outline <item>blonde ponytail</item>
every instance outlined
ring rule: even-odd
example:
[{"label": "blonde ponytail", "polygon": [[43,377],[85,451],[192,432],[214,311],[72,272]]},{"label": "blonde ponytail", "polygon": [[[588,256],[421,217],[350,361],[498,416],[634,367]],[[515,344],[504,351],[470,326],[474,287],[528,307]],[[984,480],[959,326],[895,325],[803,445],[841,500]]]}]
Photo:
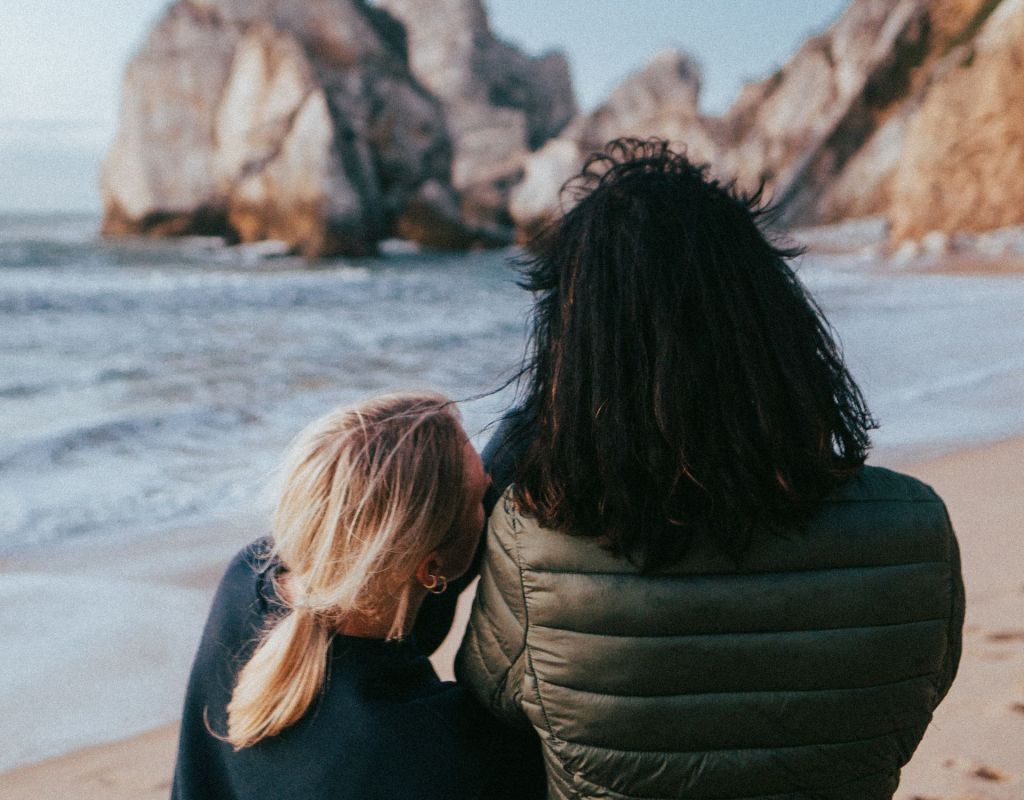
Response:
[{"label": "blonde ponytail", "polygon": [[239,675],[228,708],[228,740],[236,751],[278,733],[298,721],[316,698],[324,683],[327,654],[330,638],[328,631],[309,611],[300,608],[289,611],[270,628]]},{"label": "blonde ponytail", "polygon": [[302,596],[294,598],[279,584],[277,592],[287,611],[267,626],[249,661],[239,672],[229,705],[226,741],[238,750],[277,734],[298,721],[318,696],[326,680],[328,651],[333,633],[350,613],[373,617],[399,599],[388,638],[401,638],[408,628],[410,581],[420,560],[447,541],[459,520],[466,502],[464,479],[464,436],[454,407],[446,398],[432,393],[384,396],[330,413],[307,428],[294,445],[273,524],[273,554]]}]

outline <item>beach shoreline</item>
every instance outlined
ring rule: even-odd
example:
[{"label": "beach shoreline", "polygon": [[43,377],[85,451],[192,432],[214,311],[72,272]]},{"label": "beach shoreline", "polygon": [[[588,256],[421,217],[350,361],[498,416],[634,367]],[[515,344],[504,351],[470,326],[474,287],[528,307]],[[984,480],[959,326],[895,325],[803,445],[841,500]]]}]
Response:
[{"label": "beach shoreline", "polygon": [[[947,503],[960,541],[968,604],[963,657],[958,677],[913,759],[905,769],[896,800],[1013,800],[1024,790],[1024,680],[1024,565],[1019,557],[1018,529],[1024,516],[1024,437],[959,450],[912,464],[896,460],[896,467],[933,485]],[[148,674],[153,685],[170,679],[178,705],[202,617],[226,561],[240,547],[262,532],[254,519],[195,528],[137,540],[111,537],[0,560],[3,578],[42,582],[42,576],[108,583],[114,592],[149,590],[169,597],[160,607],[144,612],[141,622],[151,624],[176,607],[186,615],[166,638],[181,651],[170,664],[145,636],[134,653],[109,652],[108,672],[100,680],[130,688],[118,671]],[[166,798],[169,792],[177,736],[176,709],[160,723],[144,729],[126,727],[108,743],[71,747],[70,752],[0,772],[0,800],[22,800],[43,796],[103,800]],[[449,677],[460,634],[456,629],[433,659],[441,677]],[[85,673],[71,693],[86,691],[93,678]],[[139,625],[139,619],[126,619],[125,625]]]}]

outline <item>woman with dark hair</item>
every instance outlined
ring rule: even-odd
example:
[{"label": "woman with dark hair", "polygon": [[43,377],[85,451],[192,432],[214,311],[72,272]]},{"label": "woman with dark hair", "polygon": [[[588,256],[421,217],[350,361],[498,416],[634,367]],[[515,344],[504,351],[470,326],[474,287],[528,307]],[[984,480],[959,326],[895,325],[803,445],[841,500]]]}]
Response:
[{"label": "woman with dark hair", "polygon": [[873,420],[821,313],[786,262],[794,254],[766,238],[764,208],[657,141],[620,140],[589,160],[577,183],[579,203],[539,238],[523,284],[537,295],[525,395],[484,452],[496,489],[476,602],[458,665],[459,675],[499,718],[535,729],[542,740],[551,798],[890,798],[934,710],[951,685],[959,659],[964,602],[957,546],[944,505],[928,486],[898,473],[864,465]]}]

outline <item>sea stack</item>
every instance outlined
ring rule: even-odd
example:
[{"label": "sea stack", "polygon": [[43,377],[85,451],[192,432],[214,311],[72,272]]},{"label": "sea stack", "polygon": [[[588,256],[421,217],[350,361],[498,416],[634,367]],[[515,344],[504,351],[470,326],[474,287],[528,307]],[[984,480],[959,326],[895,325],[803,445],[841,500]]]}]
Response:
[{"label": "sea stack", "polygon": [[[505,204],[500,196],[484,213],[472,213],[482,177],[467,118],[500,112],[507,107],[487,100],[504,96],[493,75],[500,71],[521,90],[509,112],[523,116],[517,127],[503,118],[523,140],[503,145],[510,162],[525,155],[531,142],[542,141],[576,109],[563,60],[533,60],[490,38],[483,49],[502,54],[493,61],[461,51],[459,43],[446,41],[433,57],[462,67],[460,92],[440,98],[410,68],[407,29],[385,10],[357,0],[175,0],[127,67],[118,133],[103,167],[104,234],[219,235],[235,241],[282,240],[294,251],[308,256],[372,254],[379,240],[398,234],[436,248],[457,248],[508,241],[511,229],[497,224]],[[422,23],[461,11],[459,5],[439,10],[426,1],[403,8]],[[481,6],[476,29],[488,30]],[[454,164],[452,126],[457,132]],[[460,17],[441,26],[462,25]]]}]

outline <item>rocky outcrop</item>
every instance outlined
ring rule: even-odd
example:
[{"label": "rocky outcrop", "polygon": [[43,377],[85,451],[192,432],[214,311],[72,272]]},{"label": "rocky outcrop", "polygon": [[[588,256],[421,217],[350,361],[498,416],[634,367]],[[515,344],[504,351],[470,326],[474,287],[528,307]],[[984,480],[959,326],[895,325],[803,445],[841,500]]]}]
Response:
[{"label": "rocky outcrop", "polygon": [[[1024,86],[1018,76],[1024,57],[1024,0],[855,0],[831,29],[807,41],[780,71],[746,88],[724,116],[711,120],[698,114],[699,81],[683,77],[697,68],[666,69],[670,56],[662,55],[615,91],[607,104],[592,115],[574,120],[562,135],[526,161],[524,180],[512,195],[512,215],[525,232],[565,208],[558,187],[576,171],[585,154],[617,135],[662,136],[687,149],[694,158],[711,162],[714,172],[750,191],[763,184],[790,224],[812,225],[880,214],[889,220],[894,241],[938,231],[981,230],[1024,222],[1024,182],[1009,179],[1024,167]],[[649,86],[675,87],[649,92]]]},{"label": "rocky outcrop", "polygon": [[574,126],[573,133],[584,149],[592,150],[617,137],[624,136],[664,138],[685,147],[694,152],[696,158],[714,158],[716,147],[699,113],[699,100],[702,78],[699,66],[691,57],[679,51],[670,50],[658,53],[644,69],[630,76],[613,90],[608,100]]},{"label": "rocky outcrop", "polygon": [[367,254],[390,230],[394,220],[427,181],[447,182],[450,155],[441,105],[410,76],[405,59],[403,30],[392,19],[353,0],[250,2],[243,0],[180,0],[172,5],[129,66],[125,77],[119,134],[104,166],[105,233],[216,233],[244,241],[279,238],[304,255]]},{"label": "rocky outcrop", "polygon": [[[873,57],[861,60],[864,76],[843,111],[826,130],[826,136],[800,156],[792,170],[772,187],[789,221],[800,223],[829,223],[853,217],[882,214],[895,223],[898,173],[908,174],[908,155],[913,132],[927,98],[961,56],[960,51],[976,37],[1000,0],[904,0],[891,4],[886,14],[869,17],[870,4],[863,1],[855,3],[830,33],[835,39],[861,15],[863,35],[848,39],[852,53],[874,40]],[[923,229],[944,228],[952,233],[956,228],[936,216],[934,207],[924,213],[933,215],[933,222]],[[905,235],[893,225],[894,238]],[[947,136],[956,126],[946,126]],[[872,26],[877,26],[877,34],[871,35]],[[879,10],[886,10],[886,4],[879,4]]]},{"label": "rocky outcrop", "polygon": [[584,159],[584,150],[572,136],[564,136],[550,141],[542,148],[525,161],[523,177],[510,193],[509,212],[519,231],[518,239],[527,241],[550,220],[557,218],[569,210],[572,204],[571,198],[565,198],[562,190],[565,183],[579,171]]},{"label": "rocky outcrop", "polygon": [[[374,166],[360,139],[334,145],[337,133],[325,89],[318,83],[315,67],[294,35],[264,23],[255,23],[237,45],[231,71],[217,110],[211,158],[217,198],[226,198],[228,226],[244,241],[272,239],[290,242],[308,254],[331,252],[366,253],[384,228],[383,187],[372,179]],[[346,168],[346,154],[352,166]]]},{"label": "rocky outcrop", "polygon": [[889,102],[889,94],[901,92],[898,84],[921,34],[922,0],[857,0],[828,31],[807,41],[783,69],[765,80],[747,87],[724,118],[727,139],[723,156],[716,168],[750,190],[762,184],[786,207],[788,217],[796,221],[821,218],[816,205],[851,155],[859,151],[876,126],[874,109]]},{"label": "rocky outcrop", "polygon": [[[474,135],[488,140],[487,159],[496,154],[487,137],[506,126],[521,135],[509,152],[510,159],[558,128],[575,110],[563,61],[528,59],[495,40],[464,53],[449,41],[437,56],[461,65],[464,83],[481,102],[456,113],[410,72],[408,32],[398,20],[361,0],[179,0],[172,4],[126,70],[118,136],[106,160],[102,180],[106,234],[216,234],[243,241],[280,239],[307,256],[372,253],[378,240],[398,233],[436,247],[465,247],[495,239],[468,210],[458,188],[470,189],[483,175],[471,143]],[[455,164],[449,131],[453,117],[461,125]],[[472,124],[473,115],[488,121],[483,132]],[[466,170],[473,180],[458,180]]]},{"label": "rocky outcrop", "polygon": [[[828,32],[807,41],[784,68],[768,78],[745,87],[735,104],[718,120],[699,115],[699,71],[684,54],[661,54],[645,70],[628,79],[590,119],[576,122],[570,127],[583,153],[600,147],[603,142],[620,135],[659,136],[686,150],[692,159],[711,163],[716,173],[750,191],[764,184],[767,191],[782,200],[795,221],[816,215],[817,201],[851,153],[856,152],[874,126],[858,131],[854,123],[863,122],[862,103],[873,79],[882,86],[904,38],[911,36],[924,0],[858,0]],[[517,221],[527,230],[540,220],[529,214],[550,213],[554,201],[522,203],[518,191],[513,202]],[[553,199],[555,187],[546,187],[546,195]],[[534,165],[527,163],[527,175]]]},{"label": "rocky outcrop", "polygon": [[215,119],[220,97],[229,76],[235,46],[241,35],[235,27],[220,24],[211,11],[188,2],[172,6],[154,29],[142,49],[129,63],[124,78],[117,138],[103,166],[102,192],[105,209],[104,232],[113,235],[144,231],[159,235],[191,232],[220,233],[226,229],[226,204],[217,196],[211,158],[215,145]]},{"label": "rocky outcrop", "polygon": [[523,235],[564,210],[572,200],[559,192],[589,154],[617,136],[662,137],[749,191],[763,184],[790,224],[813,225],[869,216],[887,219],[895,241],[1024,224],[1024,130],[1024,87],[1018,76],[1024,60],[1024,0],[855,0],[829,30],[808,40],[779,72],[747,87],[725,115],[711,119],[699,113],[701,71],[683,52],[664,52],[622,83],[597,110],[577,116],[565,60],[557,53],[533,59],[493,37],[480,0],[175,0],[127,69],[118,137],[104,165],[105,233],[216,234],[243,241],[279,239],[306,255],[373,252],[379,239],[397,235],[440,248],[506,243],[515,225]]},{"label": "rocky outcrop", "polygon": [[552,53],[533,59],[493,36],[481,0],[380,0],[379,6],[403,22],[408,32],[409,63],[416,78],[442,101],[453,150],[451,182],[460,195],[460,214],[470,225],[485,230],[498,239],[510,240],[513,224],[507,213],[509,189],[521,178],[524,157],[562,130],[577,112],[567,64],[562,54]]},{"label": "rocky outcrop", "polygon": [[609,140],[624,136],[646,138],[654,136],[666,139],[698,160],[715,160],[718,148],[711,128],[715,125],[700,116],[698,108],[701,80],[699,67],[691,57],[679,51],[666,51],[657,55],[646,68],[630,76],[615,89],[606,102],[589,114],[578,117],[557,137],[525,161],[523,180],[514,188],[510,201],[510,212],[525,239],[547,220],[564,212],[566,199],[561,194],[562,185],[579,170],[587,154],[600,149]]},{"label": "rocky outcrop", "polygon": [[919,106],[908,122],[893,179],[890,213],[893,239],[921,238],[930,231],[977,232],[1024,223],[1024,90],[1024,0],[1005,0],[986,4],[990,14],[978,28],[978,34],[955,43],[934,73],[930,84],[922,93]]}]

